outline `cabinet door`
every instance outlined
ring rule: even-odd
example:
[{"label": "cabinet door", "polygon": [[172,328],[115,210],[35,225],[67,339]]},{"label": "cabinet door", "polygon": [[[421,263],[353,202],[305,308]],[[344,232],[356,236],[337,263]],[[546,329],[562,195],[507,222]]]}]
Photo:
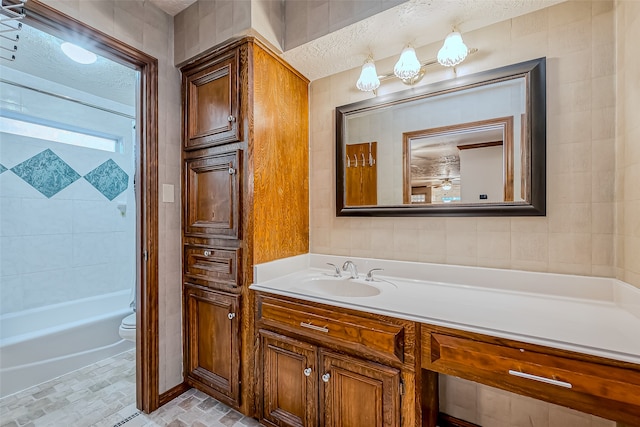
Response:
[{"label": "cabinet door", "polygon": [[185,235],[190,236],[239,238],[240,206],[240,164],[241,150],[232,152],[186,160],[184,169],[185,177],[185,196],[184,219]]},{"label": "cabinet door", "polygon": [[321,415],[321,425],[328,427],[400,427],[400,371],[396,369],[374,363],[348,357],[320,349],[319,354],[322,370],[319,374],[321,379],[320,384],[320,398],[324,405]]},{"label": "cabinet door", "polygon": [[281,427],[310,427],[317,426],[317,383],[318,373],[316,367],[316,347],[302,342],[266,331],[261,331],[263,397],[262,406],[262,422]]},{"label": "cabinet door", "polygon": [[186,129],[185,150],[201,148],[241,140],[240,129],[238,117],[239,100],[238,79],[238,56],[234,50],[231,56],[220,61],[205,70],[186,78],[185,82],[186,98],[185,125]]},{"label": "cabinet door", "polygon": [[236,404],[239,400],[240,348],[239,321],[237,316],[240,296],[221,292],[206,290],[185,284],[185,344],[186,355],[185,366],[187,379],[193,380],[223,394]]}]

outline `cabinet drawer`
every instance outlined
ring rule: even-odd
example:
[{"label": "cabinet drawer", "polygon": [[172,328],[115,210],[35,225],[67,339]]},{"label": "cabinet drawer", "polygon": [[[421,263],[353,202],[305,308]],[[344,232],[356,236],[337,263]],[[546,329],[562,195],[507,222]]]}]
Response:
[{"label": "cabinet drawer", "polygon": [[184,254],[185,276],[193,280],[199,280],[237,287],[240,283],[238,264],[240,249],[224,248],[216,248],[203,246],[189,245],[185,245],[184,250]]},{"label": "cabinet drawer", "polygon": [[372,354],[385,359],[404,362],[404,326],[388,323],[373,319],[335,312],[313,306],[281,300],[269,297],[261,296],[259,300],[259,319],[263,325],[281,329],[303,336],[319,340],[325,344],[333,343],[339,346],[351,348],[363,353]]},{"label": "cabinet drawer", "polygon": [[584,404],[604,403],[603,398],[611,405],[621,404],[640,415],[640,371],[552,354],[546,353],[544,347],[527,345],[521,348],[481,341],[470,338],[423,330],[423,341],[422,364],[423,368],[474,380],[558,403],[577,402]]}]

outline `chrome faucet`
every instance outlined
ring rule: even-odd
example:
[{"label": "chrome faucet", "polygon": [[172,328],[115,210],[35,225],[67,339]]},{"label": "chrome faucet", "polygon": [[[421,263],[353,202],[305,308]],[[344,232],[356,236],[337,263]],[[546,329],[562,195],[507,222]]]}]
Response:
[{"label": "chrome faucet", "polygon": [[366,276],[365,281],[374,281],[373,273],[376,271],[382,271],[385,269],[379,268],[373,268],[368,272]]},{"label": "chrome faucet", "polygon": [[[333,274],[329,276],[336,277],[341,277],[341,271],[339,267],[334,264],[330,263],[328,263],[326,264],[334,268],[335,271],[334,274]],[[327,274],[326,272],[325,274]]]},{"label": "chrome faucet", "polygon": [[349,271],[351,274],[351,279],[357,279],[358,277],[358,273],[356,265],[351,261],[349,260],[343,264],[342,269],[344,271]]}]

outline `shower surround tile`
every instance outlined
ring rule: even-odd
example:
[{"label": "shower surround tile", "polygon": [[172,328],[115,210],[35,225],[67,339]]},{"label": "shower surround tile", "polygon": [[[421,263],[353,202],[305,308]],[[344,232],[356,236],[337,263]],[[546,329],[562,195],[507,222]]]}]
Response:
[{"label": "shower surround tile", "polygon": [[111,201],[127,189],[129,176],[116,163],[110,159],[105,162],[84,176],[84,178],[109,200]]},{"label": "shower surround tile", "polygon": [[50,198],[74,182],[80,179],[80,175],[50,149],[48,149],[11,168],[11,170],[22,179],[48,198]]}]

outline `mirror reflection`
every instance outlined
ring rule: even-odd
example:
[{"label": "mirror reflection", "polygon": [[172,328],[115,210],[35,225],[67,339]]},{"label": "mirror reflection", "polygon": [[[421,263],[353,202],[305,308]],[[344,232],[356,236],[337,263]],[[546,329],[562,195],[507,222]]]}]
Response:
[{"label": "mirror reflection", "polygon": [[[532,192],[532,153],[535,153],[536,173],[544,169],[545,121],[544,92],[540,93],[540,83],[544,84],[544,58],[474,76],[448,82],[423,91],[411,90],[402,95],[387,96],[337,108],[337,152],[340,157],[337,161],[337,214],[382,214],[386,212],[410,214],[412,209],[421,209],[421,213],[429,214],[430,209],[474,207],[476,212],[490,211],[497,206],[528,206],[534,209],[522,210],[517,214],[538,215],[542,213],[540,202],[544,189],[537,180]],[[531,69],[542,68],[542,80],[537,73],[532,81]],[[538,91],[533,96],[532,87]]]},{"label": "mirror reflection", "polygon": [[[504,166],[513,164],[507,157],[520,158],[520,132],[525,112],[525,77],[504,81],[404,103],[393,107],[368,111],[348,117],[346,121],[345,165],[346,181],[346,206],[412,204],[411,195],[415,186],[416,201],[429,194],[428,203],[487,203],[499,201],[513,201],[513,196],[506,198],[503,191],[496,191],[496,187],[505,188],[509,173]],[[505,139],[506,132],[515,151],[507,152],[504,145],[481,148],[471,148],[475,144],[490,143]],[[369,145],[376,147],[375,163],[369,164]],[[497,139],[488,141],[497,133],[501,133]],[[362,173],[354,173],[359,167]],[[359,158],[353,158],[356,151]],[[485,193],[488,198],[480,198]],[[513,169],[510,176],[513,182]]]},{"label": "mirror reflection", "polygon": [[[523,197],[520,187],[521,180],[514,180],[514,157],[521,157],[520,138],[514,138],[513,129],[513,116],[403,133],[404,180],[403,203],[424,204],[458,203],[522,201]],[[515,173],[519,178],[522,167],[517,167]]]}]

